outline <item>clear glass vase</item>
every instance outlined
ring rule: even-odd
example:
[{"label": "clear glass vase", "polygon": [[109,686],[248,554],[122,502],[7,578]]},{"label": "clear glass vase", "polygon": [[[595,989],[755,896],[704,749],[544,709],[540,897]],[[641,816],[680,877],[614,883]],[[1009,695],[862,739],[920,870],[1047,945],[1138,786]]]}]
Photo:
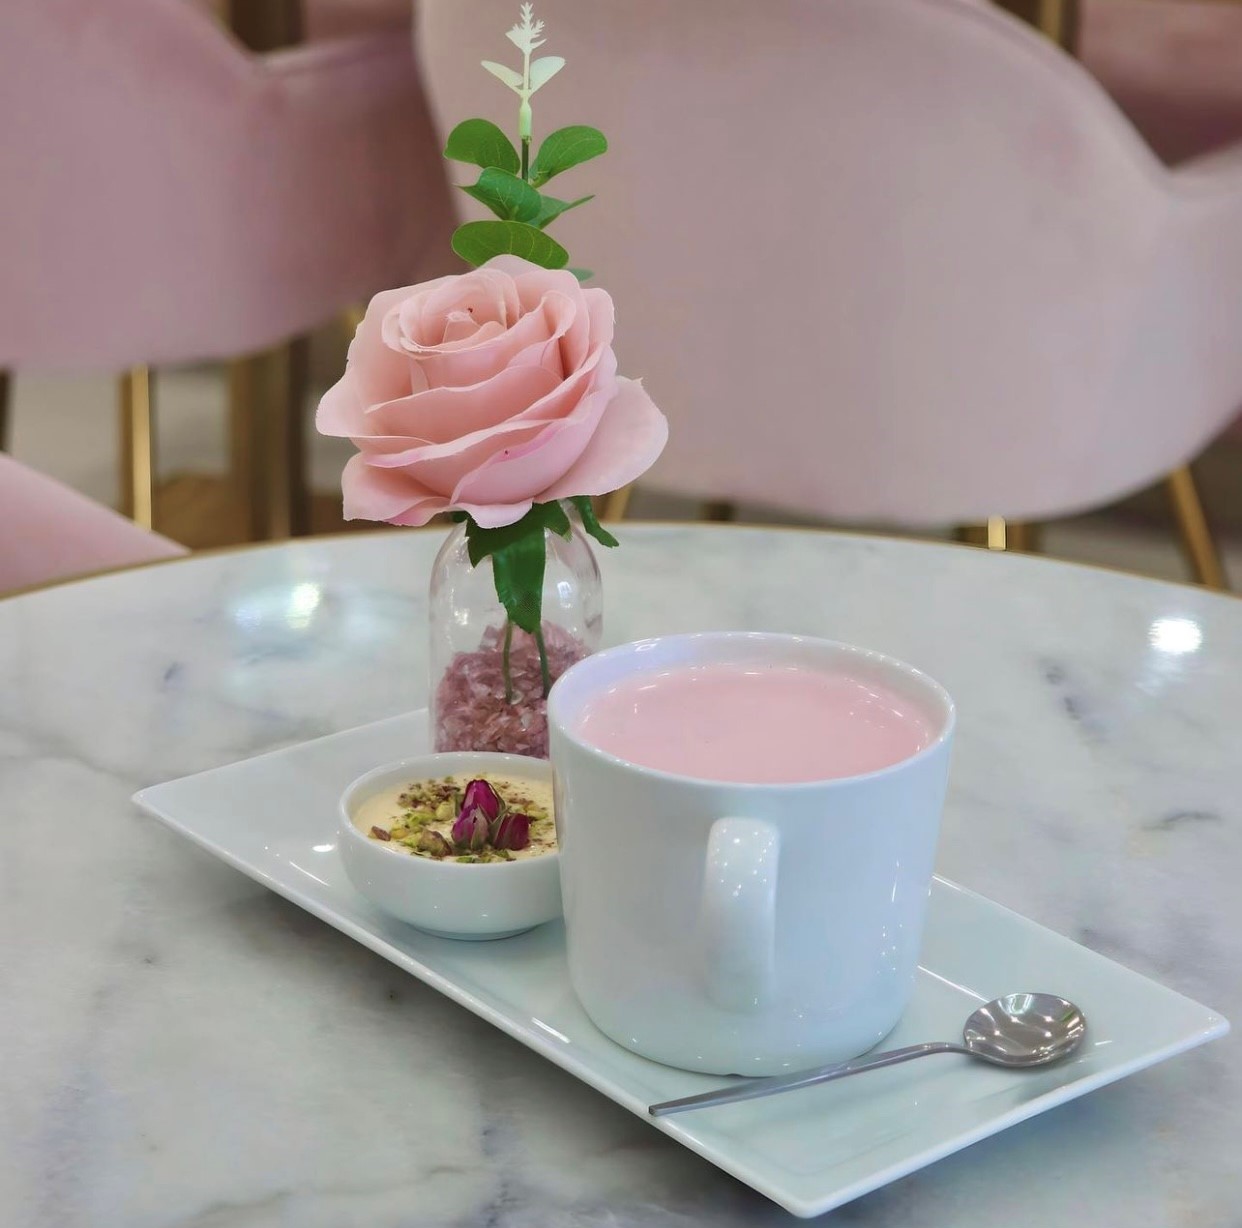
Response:
[{"label": "clear glass vase", "polygon": [[436,558],[430,581],[430,654],[431,712],[436,752],[481,750],[547,757],[546,690],[570,665],[598,649],[602,632],[602,583],[593,551],[576,515],[570,515],[572,535],[567,539],[545,529],[546,563],[542,595],[542,652],[537,638],[512,625],[496,594],[490,557],[475,567],[470,562],[464,523],[453,528]]}]

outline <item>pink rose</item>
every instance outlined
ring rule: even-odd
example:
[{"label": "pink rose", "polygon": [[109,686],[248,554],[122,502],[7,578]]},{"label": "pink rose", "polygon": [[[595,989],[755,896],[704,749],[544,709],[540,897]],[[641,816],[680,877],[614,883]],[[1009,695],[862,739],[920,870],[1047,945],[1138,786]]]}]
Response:
[{"label": "pink rose", "polygon": [[537,502],[608,493],[636,479],[657,459],[667,439],[667,421],[637,381],[617,377],[612,341],[614,312],[610,296],[600,288],[582,289],[572,272],[548,270],[513,256],[498,256],[474,271],[376,295],[351,345],[345,374],[320,402],[316,424],[323,434],[349,437],[360,450],[346,465],[342,480],[345,516],[421,526],[438,512],[465,511],[483,528],[516,522]]}]

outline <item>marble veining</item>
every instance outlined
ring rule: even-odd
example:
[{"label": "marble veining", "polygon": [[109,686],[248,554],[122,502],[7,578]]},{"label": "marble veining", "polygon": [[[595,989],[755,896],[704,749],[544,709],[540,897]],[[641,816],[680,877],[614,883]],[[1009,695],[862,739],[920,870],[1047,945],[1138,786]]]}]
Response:
[{"label": "marble veining", "polygon": [[[342,1228],[786,1225],[790,1216],[479,1020],[133,810],[128,799],[136,788],[419,706],[426,699],[425,591],[438,532],[384,533],[205,557],[0,601],[0,799],[8,837],[0,867],[1,1030],[0,1222],[31,1228]],[[1242,734],[1242,602],[1200,591],[1032,559],[882,539],[709,527],[632,527],[619,551],[603,552],[608,642],[693,629],[763,629],[829,635],[893,653],[929,670],[955,694],[961,722],[938,867],[947,875],[1242,1021]],[[1030,1121],[833,1213],[843,1224],[1095,1224],[1233,1226],[1242,1207],[1242,1066],[1232,1037]]]}]

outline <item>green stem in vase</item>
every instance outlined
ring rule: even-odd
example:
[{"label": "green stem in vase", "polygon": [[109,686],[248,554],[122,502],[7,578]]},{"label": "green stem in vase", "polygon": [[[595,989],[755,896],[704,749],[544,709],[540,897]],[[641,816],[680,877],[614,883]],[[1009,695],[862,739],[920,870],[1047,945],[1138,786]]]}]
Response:
[{"label": "green stem in vase", "polygon": [[509,671],[513,626],[533,637],[538,648],[544,696],[551,690],[551,677],[542,624],[542,598],[547,559],[546,534],[553,533],[568,541],[572,538],[573,526],[561,501],[533,504],[525,516],[509,524],[493,528],[480,527],[472,517],[466,516],[466,542],[471,565],[477,567],[486,557],[491,559],[496,596],[507,615],[502,661],[508,702],[513,702],[514,693]]},{"label": "green stem in vase", "polygon": [[546,700],[551,688],[551,680],[547,652],[541,622],[536,628],[534,635],[538,650],[540,663],[543,695]]},{"label": "green stem in vase", "polygon": [[512,703],[514,699],[514,692],[511,671],[511,650],[513,630],[513,624],[511,620],[506,620],[505,632],[502,657],[502,673],[505,685],[505,697],[506,703]]}]

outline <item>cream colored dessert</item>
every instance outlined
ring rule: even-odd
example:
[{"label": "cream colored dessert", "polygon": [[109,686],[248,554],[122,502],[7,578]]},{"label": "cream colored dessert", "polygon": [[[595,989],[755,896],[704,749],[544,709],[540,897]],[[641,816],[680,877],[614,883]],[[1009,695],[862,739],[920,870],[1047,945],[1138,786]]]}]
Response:
[{"label": "cream colored dessert", "polygon": [[[375,795],[363,802],[352,814],[354,825],[366,836],[394,852],[436,860],[474,864],[528,859],[557,851],[551,782],[485,773],[480,776],[460,775],[410,782]],[[484,779],[503,801],[506,814],[529,817],[529,843],[520,849],[495,848],[490,841],[483,848],[471,848],[454,840],[453,830],[458,819],[467,785],[474,779]]]}]

